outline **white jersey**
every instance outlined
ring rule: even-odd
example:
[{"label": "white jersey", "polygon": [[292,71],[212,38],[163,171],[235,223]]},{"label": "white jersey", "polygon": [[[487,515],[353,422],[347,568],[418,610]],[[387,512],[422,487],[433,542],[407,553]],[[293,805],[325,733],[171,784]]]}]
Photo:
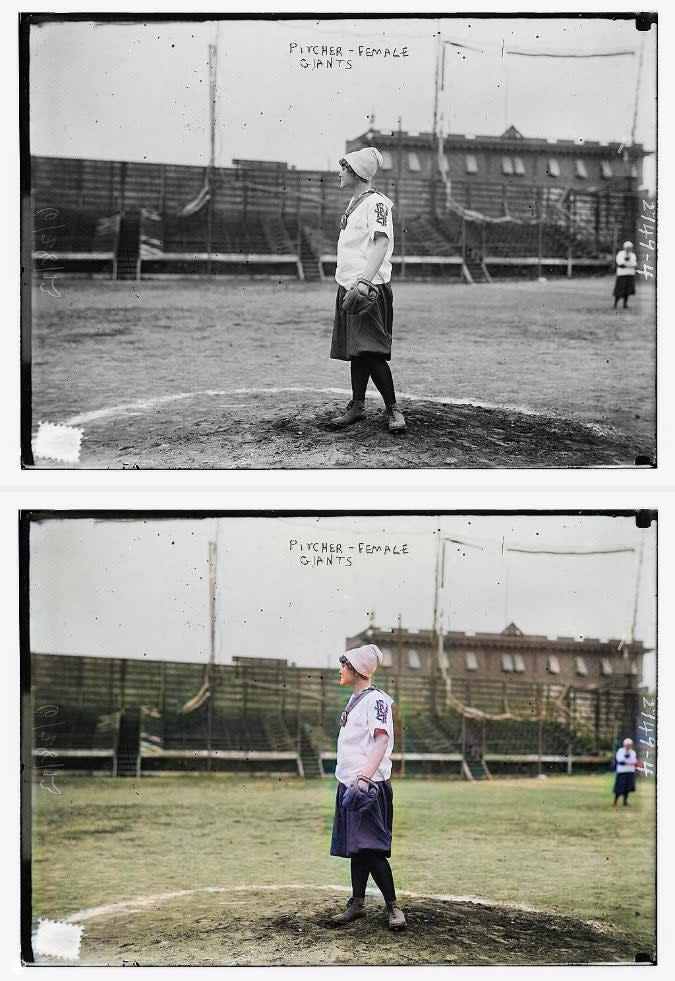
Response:
[{"label": "white jersey", "polygon": [[340,232],[337,249],[337,263],[335,277],[338,284],[348,289],[363,273],[374,248],[376,232],[383,232],[387,235],[388,245],[382,264],[371,281],[376,284],[381,284],[391,281],[391,261],[394,245],[394,234],[392,214],[393,202],[378,190],[366,196],[348,217],[346,225]]},{"label": "white jersey", "polygon": [[634,772],[637,765],[637,757],[636,753],[633,749],[626,751],[622,746],[616,753],[616,772],[621,773]]},{"label": "white jersey", "polygon": [[[393,749],[394,739],[392,712],[393,701],[387,693],[375,688],[362,698],[348,714],[346,725],[340,727],[337,746],[337,762],[335,774],[338,781],[347,785],[351,784],[363,767],[374,745],[374,734],[376,730],[384,730],[388,737],[387,747],[383,758],[372,778],[375,782],[390,779],[392,766],[390,757]],[[359,697],[355,695],[350,701]]]},{"label": "white jersey", "polygon": [[617,267],[616,272],[617,276],[625,276],[630,275],[634,276],[636,274],[637,258],[634,252],[621,249],[616,256],[616,260]]}]

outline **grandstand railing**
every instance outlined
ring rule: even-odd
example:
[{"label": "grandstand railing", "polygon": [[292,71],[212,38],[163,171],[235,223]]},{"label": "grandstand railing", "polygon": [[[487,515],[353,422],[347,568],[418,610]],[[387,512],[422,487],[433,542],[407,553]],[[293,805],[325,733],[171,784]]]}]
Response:
[{"label": "grandstand railing", "polygon": [[[118,271],[120,219],[135,209],[145,216],[139,242],[137,275],[175,271],[275,271],[304,278],[301,256],[304,241],[322,264],[334,265],[338,221],[345,202],[332,173],[280,169],[274,173],[251,165],[214,169],[210,199],[191,212],[188,202],[199,201],[204,189],[204,168],[72,159],[32,158],[33,202],[36,225],[34,257],[38,263],[45,254],[56,255],[71,268]],[[473,261],[506,274],[515,269],[564,270],[570,277],[575,269],[609,271],[618,246],[636,224],[638,196],[618,187],[604,191],[453,180],[445,206],[437,211],[428,179],[410,176],[400,183],[382,174],[379,188],[394,199],[397,249],[394,259],[400,278],[426,271],[460,273],[468,283],[476,279],[468,273]],[[58,221],[42,219],[58,214]]]},{"label": "grandstand railing", "polygon": [[[140,714],[140,750],[143,760],[209,759],[292,762],[297,773],[303,772],[303,753],[310,771],[315,760],[325,773],[334,759],[339,716],[344,704],[344,692],[334,683],[334,672],[293,668],[282,661],[253,664],[215,665],[208,698],[194,711],[185,710],[203,684],[204,668],[197,664],[33,654],[30,668],[36,705],[60,706],[58,734],[49,745],[71,756],[114,757],[120,713],[135,708]],[[634,689],[586,690],[562,684],[453,678],[452,691],[456,705],[448,703],[443,678],[419,674],[402,676],[382,667],[380,683],[395,700],[396,762],[404,770],[407,761],[413,768],[432,763],[454,768],[474,745],[480,729],[480,751],[486,762],[550,765],[603,764],[619,735],[632,730]],[[34,751],[41,747],[39,726],[34,735]],[[472,719],[471,740],[467,734],[467,718]]]},{"label": "grandstand railing", "polygon": [[59,704],[49,717],[40,717],[39,709],[35,711],[36,724],[33,730],[32,756],[37,760],[110,760],[113,776],[117,771],[117,741],[121,715],[120,711],[104,713],[76,704]]},{"label": "grandstand railing", "polygon": [[[240,716],[218,714],[215,723],[215,734],[207,732],[208,704],[196,712],[183,716],[173,713],[164,716],[154,708],[143,706],[141,712],[140,760],[149,758],[166,760],[191,759],[231,761],[293,761],[302,776],[302,766],[297,748],[281,717],[262,717],[257,714],[245,720]],[[286,747],[281,749],[270,747],[280,744]]]}]

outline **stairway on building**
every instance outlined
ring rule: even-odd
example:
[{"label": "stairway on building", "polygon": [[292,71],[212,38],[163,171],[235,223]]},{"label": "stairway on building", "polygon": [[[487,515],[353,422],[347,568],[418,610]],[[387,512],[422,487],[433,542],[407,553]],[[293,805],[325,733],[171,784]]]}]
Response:
[{"label": "stairway on building", "polygon": [[467,258],[465,262],[465,267],[469,274],[470,278],[469,282],[476,284],[488,283],[492,281],[482,261],[477,259],[471,259]]},{"label": "stairway on building", "polygon": [[300,241],[299,258],[304,276],[304,280],[309,282],[316,281],[323,281],[324,277],[322,268],[318,259],[314,252],[305,228],[301,226],[300,235]]},{"label": "stairway on building", "polygon": [[128,213],[121,216],[116,253],[116,279],[121,280],[137,279],[138,271],[138,261],[140,253],[140,213]]},{"label": "stairway on building", "polygon": [[118,734],[116,755],[117,763],[116,773],[118,777],[138,777],[140,749],[140,708],[127,708],[122,712]]},{"label": "stairway on building", "polygon": [[306,731],[305,725],[303,722],[300,727],[299,740],[299,752],[305,778],[316,778],[322,776],[321,768],[318,755],[313,747]]}]

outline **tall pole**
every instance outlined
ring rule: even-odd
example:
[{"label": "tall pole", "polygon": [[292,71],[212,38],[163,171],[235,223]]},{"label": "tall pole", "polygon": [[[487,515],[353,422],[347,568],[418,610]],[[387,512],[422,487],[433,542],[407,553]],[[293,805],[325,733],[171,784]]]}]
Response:
[{"label": "tall pole", "polygon": [[644,538],[642,538],[638,549],[638,554],[636,575],[634,599],[630,635],[630,643],[632,644],[635,638],[635,634],[638,610],[644,551]]},{"label": "tall pole", "polygon": [[217,545],[215,541],[210,541],[208,546],[209,566],[209,655],[207,670],[207,680],[209,688],[209,694],[207,706],[207,771],[211,770],[212,735],[213,729],[213,702],[214,698],[213,683],[213,669],[215,662],[215,627],[216,605],[217,555]]},{"label": "tall pole", "polygon": [[399,247],[401,259],[401,268],[400,275],[402,280],[405,280],[405,241],[404,216],[401,195],[402,165],[402,117],[398,116],[398,144],[397,167],[397,185],[396,194],[399,219],[399,237],[400,243]]},{"label": "tall pole", "polygon": [[215,640],[216,618],[216,594],[217,572],[217,543],[214,541],[209,541],[209,595],[210,629],[209,664],[210,671],[215,663]]},{"label": "tall pole", "polygon": [[437,179],[438,157],[438,119],[439,93],[441,62],[441,53],[443,46],[443,42],[440,29],[440,20],[438,24],[439,29],[437,33],[436,42],[434,84],[433,119],[432,140],[432,181],[431,185],[432,199],[432,212],[435,218],[436,212],[436,195]]},{"label": "tall pole", "polygon": [[631,145],[634,146],[635,140],[638,114],[639,100],[644,55],[645,35],[643,32],[641,40],[636,82],[635,98],[634,105],[631,132]]},{"label": "tall pole", "polygon": [[442,545],[441,530],[439,525],[436,532],[436,555],[435,568],[434,591],[433,618],[433,631],[437,634],[439,627],[440,576],[441,574],[441,559]]},{"label": "tall pole", "polygon": [[438,22],[439,28],[436,37],[435,64],[434,77],[434,92],[433,115],[433,134],[435,137],[437,130],[438,113],[439,103],[440,74],[441,66],[441,55],[443,44],[440,28],[440,22]]},{"label": "tall pole", "polygon": [[434,622],[434,629],[437,644],[436,661],[445,685],[446,695],[445,703],[447,706],[447,699],[451,691],[451,679],[448,658],[445,651],[443,613],[441,606],[441,592],[444,586],[445,564],[445,548],[446,542],[441,533],[441,527],[437,528],[437,548],[435,578]]},{"label": "tall pole", "polygon": [[216,44],[209,44],[209,108],[210,130],[210,148],[208,174],[208,185],[209,195],[207,207],[207,273],[211,276],[212,268],[212,250],[213,216],[214,203],[213,198],[213,190],[215,163],[215,134],[216,110],[217,48]]},{"label": "tall pole", "polygon": [[629,204],[625,231],[624,236],[635,240],[635,235],[637,227],[638,203],[636,192],[638,185],[638,180],[633,171],[634,166],[637,172],[637,157],[635,153],[635,145],[637,124],[639,108],[639,101],[645,42],[645,34],[643,33],[641,39],[635,90],[635,94],[630,141],[630,148],[626,147],[624,151],[624,160],[628,168],[627,185],[629,192],[628,200]]}]

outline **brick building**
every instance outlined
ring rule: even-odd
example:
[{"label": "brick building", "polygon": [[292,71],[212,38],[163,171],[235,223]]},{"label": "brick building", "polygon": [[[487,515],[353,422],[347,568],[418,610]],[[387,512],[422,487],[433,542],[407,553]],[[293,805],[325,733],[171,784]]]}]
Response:
[{"label": "brick building", "polygon": [[[639,685],[642,672],[642,660],[646,650],[641,641],[624,642],[617,639],[602,640],[595,638],[553,637],[525,634],[512,622],[500,633],[471,633],[452,631],[443,634],[442,653],[449,677],[454,681],[473,682],[525,682],[537,684],[571,685],[578,689],[595,690],[633,688]],[[348,649],[369,642],[376,643],[384,653],[384,666],[396,676],[416,675],[432,677],[440,672],[439,659],[439,639],[435,632],[428,630],[413,632],[400,628],[385,630],[372,626],[357,635],[346,639]]]},{"label": "brick building", "polygon": [[[551,140],[525,137],[515,126],[511,126],[499,136],[458,134],[449,134],[442,140],[448,179],[472,182],[507,183],[512,186],[525,185],[565,188],[588,192],[629,191],[642,185],[642,161],[648,153],[641,144],[625,146],[617,142],[579,141],[567,139]],[[412,176],[422,176],[432,181],[439,173],[438,151],[431,133],[379,131],[372,128],[347,142],[347,152],[371,145],[376,146],[383,154],[383,171],[387,178],[406,180]]]}]

